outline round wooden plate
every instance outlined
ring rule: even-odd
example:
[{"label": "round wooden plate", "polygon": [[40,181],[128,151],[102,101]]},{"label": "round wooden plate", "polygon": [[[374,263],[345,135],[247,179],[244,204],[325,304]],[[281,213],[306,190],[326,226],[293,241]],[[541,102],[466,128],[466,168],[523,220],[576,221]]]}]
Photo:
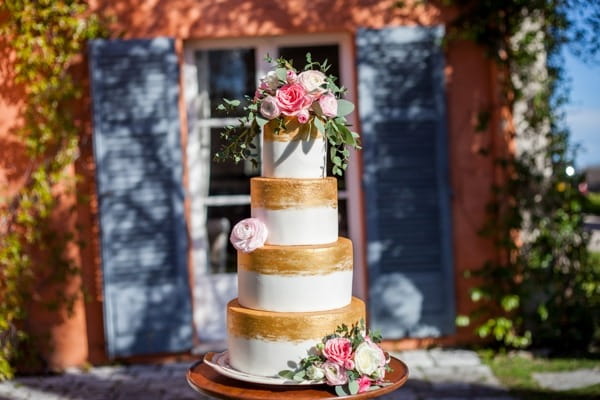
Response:
[{"label": "round wooden plate", "polygon": [[201,393],[218,399],[237,400],[276,400],[287,399],[304,400],[327,399],[331,400],[340,399],[347,399],[358,400],[375,398],[391,392],[402,386],[408,378],[408,368],[403,362],[391,356],[390,366],[394,370],[386,375],[386,379],[390,384],[379,389],[350,396],[338,397],[332,387],[326,385],[302,386],[278,386],[250,383],[236,380],[220,374],[201,360],[192,365],[187,372],[187,381],[192,388]]}]

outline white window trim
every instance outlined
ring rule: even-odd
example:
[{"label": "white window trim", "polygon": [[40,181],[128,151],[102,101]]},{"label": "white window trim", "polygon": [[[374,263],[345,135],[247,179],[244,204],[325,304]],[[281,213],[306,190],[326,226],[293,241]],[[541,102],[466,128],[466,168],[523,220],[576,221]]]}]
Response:
[{"label": "white window trim", "polygon": [[[204,211],[208,204],[199,193],[203,193],[203,185],[209,184],[199,179],[203,174],[201,160],[210,149],[198,133],[201,126],[213,125],[210,120],[199,123],[197,106],[199,99],[197,73],[194,54],[199,50],[254,47],[256,51],[256,80],[265,75],[271,67],[264,59],[265,54],[276,56],[278,47],[286,46],[339,45],[340,69],[340,82],[348,89],[347,98],[357,104],[356,83],[356,66],[352,35],[345,33],[332,33],[330,34],[310,34],[246,38],[196,40],[186,41],[184,47],[184,57],[183,74],[185,101],[188,115],[188,141],[187,150],[191,219],[190,228],[191,234],[193,270],[197,273],[206,271],[207,249],[207,240],[197,232],[204,232],[206,221]],[[340,193],[340,198],[347,199],[347,215],[349,235],[354,245],[354,294],[366,299],[366,267],[364,257],[365,238],[364,221],[362,213],[362,195],[359,156],[352,150],[346,177],[346,191]],[[348,120],[353,126],[357,126],[357,116],[354,112]],[[246,202],[248,196],[237,196],[239,201]],[[209,203],[218,202],[218,199],[211,199]]]}]

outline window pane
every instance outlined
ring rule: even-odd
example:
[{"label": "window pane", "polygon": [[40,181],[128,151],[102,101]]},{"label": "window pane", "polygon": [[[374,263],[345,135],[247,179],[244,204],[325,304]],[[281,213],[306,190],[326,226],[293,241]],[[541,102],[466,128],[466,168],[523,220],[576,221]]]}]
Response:
[{"label": "window pane", "polygon": [[[339,49],[337,45],[326,45],[324,46],[305,46],[283,47],[279,48],[279,56],[289,60],[293,60],[293,64],[296,69],[302,70],[306,62],[306,53],[310,52],[313,61],[317,61],[321,63],[327,60],[331,67],[326,74],[337,76],[339,80],[339,73]],[[339,81],[335,82],[339,84]]]},{"label": "window pane", "polygon": [[[254,49],[225,49],[221,50],[210,50],[198,52],[197,56],[198,68],[200,77],[199,81],[204,90],[208,87],[208,92],[210,104],[210,111],[209,118],[219,118],[228,116],[225,112],[216,110],[216,107],[221,104],[224,98],[242,100],[244,95],[253,96],[256,86],[255,52]],[[233,114],[229,114],[229,116],[239,116],[244,114],[241,110],[237,113]]]},{"label": "window pane", "polygon": [[222,206],[207,207],[207,230],[209,246],[208,250],[209,268],[210,273],[235,273],[237,269],[236,261],[237,259],[237,252],[230,242],[229,237],[232,229],[235,224],[241,220],[250,216],[250,204],[246,205]]},{"label": "window pane", "polygon": [[[250,194],[250,177],[260,175],[260,163],[255,169],[252,165],[250,161],[244,161],[237,164],[233,161],[219,162],[214,161],[214,156],[221,149],[222,140],[220,137],[221,128],[211,128],[211,157],[209,189],[209,195],[229,195]],[[254,151],[260,153],[259,142],[257,137],[255,143],[257,147]]]}]

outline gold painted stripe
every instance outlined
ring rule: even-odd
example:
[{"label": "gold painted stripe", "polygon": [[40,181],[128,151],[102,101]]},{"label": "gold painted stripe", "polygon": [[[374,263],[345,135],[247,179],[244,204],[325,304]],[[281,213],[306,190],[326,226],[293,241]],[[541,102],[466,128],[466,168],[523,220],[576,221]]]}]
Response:
[{"label": "gold painted stripe", "polygon": [[238,251],[238,268],[267,275],[299,275],[303,276],[318,275],[323,275],[335,272],[352,270],[353,262],[352,241],[346,238],[340,237],[336,243],[324,245],[282,246],[265,245],[249,253]]},{"label": "gold painted stripe", "polygon": [[271,341],[290,341],[294,342],[306,340],[313,340],[318,341],[325,336],[335,332],[336,328],[343,323],[349,326],[356,323],[362,319],[366,320],[366,311],[364,302],[357,298],[353,297],[351,303],[345,307],[327,311],[301,313],[279,312],[273,312],[250,309],[241,306],[237,299],[230,301],[227,307],[227,327],[229,335],[250,339],[261,339]]},{"label": "gold painted stripe", "polygon": [[264,140],[271,141],[285,142],[315,139],[324,137],[323,133],[317,129],[312,120],[304,124],[300,124],[296,117],[285,117],[285,129],[280,130],[277,134],[274,129],[278,126],[278,121],[273,121],[266,124],[263,131]]},{"label": "gold painted stripe", "polygon": [[259,177],[251,178],[251,204],[252,208],[263,208],[272,210],[276,210],[293,208],[295,209],[317,207],[326,207],[337,208],[337,180],[332,177],[312,179],[271,178]]}]

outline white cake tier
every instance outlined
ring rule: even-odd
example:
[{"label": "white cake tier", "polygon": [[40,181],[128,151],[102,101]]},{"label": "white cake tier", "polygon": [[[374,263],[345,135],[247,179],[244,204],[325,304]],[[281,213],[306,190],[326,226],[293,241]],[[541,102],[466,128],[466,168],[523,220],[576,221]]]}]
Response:
[{"label": "white cake tier", "polygon": [[352,298],[350,304],[345,307],[327,311],[295,313],[285,312],[272,312],[249,309],[241,306],[237,299],[230,301],[227,307],[227,319],[228,347],[230,363],[233,367],[241,371],[255,375],[270,376],[277,375],[280,370],[291,369],[289,362],[298,363],[301,359],[307,356],[324,337],[335,332],[336,328],[342,324],[350,326],[366,319],[365,304],[360,299]]},{"label": "white cake tier", "polygon": [[296,118],[285,118],[285,129],[279,129],[278,123],[268,123],[264,128],[261,163],[262,167],[261,173],[263,177],[284,178],[322,178],[326,176],[326,141],[323,134],[317,130],[312,120],[308,123],[300,124]]},{"label": "white cake tier", "polygon": [[318,338],[299,342],[274,342],[257,339],[247,339],[240,337],[228,337],[228,348],[230,359],[230,364],[238,370],[261,376],[277,376],[280,371],[288,369],[295,369],[289,367],[288,362],[293,360],[296,364],[302,359],[308,356],[308,350],[314,347],[319,340]]},{"label": "white cake tier", "polygon": [[267,244],[280,245],[306,245],[334,243],[338,237],[337,180],[332,177],[313,179],[275,178],[256,177],[251,179],[251,216],[260,220],[267,226],[268,231]]},{"label": "white cake tier", "polygon": [[351,300],[352,287],[353,255],[352,243],[349,239],[340,237],[335,243],[323,245],[295,246],[281,246],[265,245],[249,253],[238,252],[238,280],[239,302],[242,306],[259,310],[282,312],[305,312],[329,310],[347,306]]},{"label": "white cake tier", "polygon": [[262,169],[261,173],[263,177],[286,178],[323,178],[326,174],[325,168],[326,150],[325,140],[321,138],[308,140],[284,142],[276,141],[264,140],[262,147],[262,157],[261,161]]},{"label": "white cake tier", "polygon": [[252,271],[240,270],[238,274],[239,303],[245,307],[261,310],[266,310],[280,312],[301,312],[320,311],[343,307],[350,303],[352,287],[352,271],[340,271],[325,275],[303,276],[292,276],[264,275]]},{"label": "white cake tier", "polygon": [[326,244],[335,242],[338,237],[338,215],[337,210],[329,207],[314,207],[316,208],[272,210],[261,208],[252,208],[251,213],[252,217],[257,218],[265,223],[268,228],[268,236],[265,244],[278,245],[299,245]]}]

